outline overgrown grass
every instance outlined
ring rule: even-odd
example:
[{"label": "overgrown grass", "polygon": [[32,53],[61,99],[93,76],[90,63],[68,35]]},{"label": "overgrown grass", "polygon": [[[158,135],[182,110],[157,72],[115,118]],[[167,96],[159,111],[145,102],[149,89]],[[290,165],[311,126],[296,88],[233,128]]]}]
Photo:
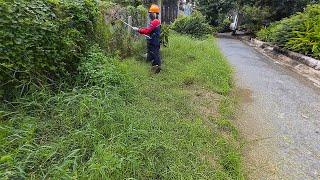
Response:
[{"label": "overgrown grass", "polygon": [[[142,61],[132,59],[122,62],[104,56],[98,49],[93,49],[87,58],[83,60],[79,75],[85,84],[70,91],[52,95],[46,91],[36,93],[9,105],[4,106],[0,114],[0,178],[23,178],[38,179],[42,178],[65,179],[125,179],[129,178],[140,179],[243,179],[240,156],[238,147],[236,130],[229,121],[232,116],[233,101],[229,94],[232,88],[232,71],[218,50],[213,38],[205,40],[197,40],[173,34],[169,46],[163,50],[164,67],[162,73],[158,75],[151,75],[149,65]],[[199,91],[215,95],[220,99],[219,113],[203,115],[199,111],[199,104],[192,102]],[[213,108],[211,103],[205,108]]]}]

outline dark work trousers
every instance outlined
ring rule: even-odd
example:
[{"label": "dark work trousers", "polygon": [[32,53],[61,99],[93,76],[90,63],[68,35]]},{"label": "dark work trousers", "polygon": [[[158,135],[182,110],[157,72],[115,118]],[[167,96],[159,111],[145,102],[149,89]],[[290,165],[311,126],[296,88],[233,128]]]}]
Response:
[{"label": "dark work trousers", "polygon": [[148,43],[147,48],[148,49],[147,60],[151,62],[152,64],[152,66],[158,65],[161,66],[160,50],[160,44],[159,46]]}]

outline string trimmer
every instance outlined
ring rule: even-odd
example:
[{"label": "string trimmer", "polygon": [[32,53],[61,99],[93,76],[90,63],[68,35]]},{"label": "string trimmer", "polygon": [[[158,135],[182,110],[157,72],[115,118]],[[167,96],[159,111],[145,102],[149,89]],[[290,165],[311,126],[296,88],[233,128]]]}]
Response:
[{"label": "string trimmer", "polygon": [[[119,18],[120,21],[132,29],[134,29],[134,27],[124,21],[120,19]],[[151,37],[147,35],[144,35],[146,38],[151,39]]]}]

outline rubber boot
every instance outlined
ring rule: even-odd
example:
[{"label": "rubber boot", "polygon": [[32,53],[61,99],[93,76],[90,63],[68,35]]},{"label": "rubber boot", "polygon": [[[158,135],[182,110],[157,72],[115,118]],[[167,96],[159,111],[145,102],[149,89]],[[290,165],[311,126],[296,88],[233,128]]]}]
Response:
[{"label": "rubber boot", "polygon": [[160,73],[161,69],[162,68],[158,65],[154,65],[153,67],[152,65],[151,71],[155,74],[156,74]]}]

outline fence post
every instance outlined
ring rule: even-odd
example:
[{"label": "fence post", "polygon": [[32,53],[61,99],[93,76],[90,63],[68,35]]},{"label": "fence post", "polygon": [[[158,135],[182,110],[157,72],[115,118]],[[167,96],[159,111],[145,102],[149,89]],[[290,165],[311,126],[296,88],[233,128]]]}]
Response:
[{"label": "fence post", "polygon": [[[132,16],[128,16],[128,23],[130,26],[132,26]],[[132,31],[131,27],[130,28],[128,25],[128,33],[131,33],[131,29]]]},{"label": "fence post", "polygon": [[160,11],[159,18],[160,22],[162,22],[162,0],[160,0],[158,3],[160,7]]}]

